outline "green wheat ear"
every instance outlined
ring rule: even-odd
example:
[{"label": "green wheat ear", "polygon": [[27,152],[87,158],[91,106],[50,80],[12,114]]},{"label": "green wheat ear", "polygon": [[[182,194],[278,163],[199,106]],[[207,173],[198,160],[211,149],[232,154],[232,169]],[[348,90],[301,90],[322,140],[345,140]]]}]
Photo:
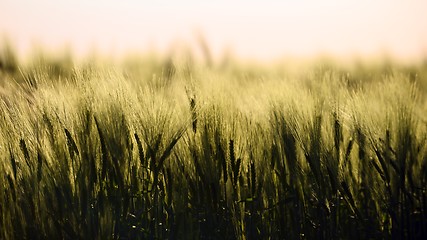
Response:
[{"label": "green wheat ear", "polygon": [[29,167],[30,171],[32,171],[32,167],[33,167],[31,162],[29,150],[28,149],[26,143],[24,139],[21,139],[19,145],[22,152],[24,156],[24,158],[26,162],[28,167]]},{"label": "green wheat ear", "polygon": [[75,154],[79,155],[79,151],[76,143],[67,128],[64,128],[65,135],[66,135],[68,150],[71,157],[72,158],[74,157],[74,153]]},{"label": "green wheat ear", "polygon": [[42,178],[42,172],[43,162],[44,160],[40,149],[38,149],[37,152],[37,181],[39,184]]},{"label": "green wheat ear", "polygon": [[194,133],[198,132],[197,131],[197,119],[196,104],[196,100],[194,95],[190,100],[190,109],[192,117],[192,128]]}]

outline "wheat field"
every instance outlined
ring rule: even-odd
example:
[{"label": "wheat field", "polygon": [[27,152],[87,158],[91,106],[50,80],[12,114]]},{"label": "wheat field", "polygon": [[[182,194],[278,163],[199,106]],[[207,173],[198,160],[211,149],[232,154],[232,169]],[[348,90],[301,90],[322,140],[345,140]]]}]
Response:
[{"label": "wheat field", "polygon": [[360,64],[350,68],[329,62],[319,62],[305,65],[292,72],[283,65],[265,66],[229,61],[225,65],[151,56],[114,63],[93,59],[77,64],[69,57],[53,60],[41,54],[28,63],[20,63],[9,54],[0,61],[0,239],[421,239],[427,236],[427,64],[404,66],[396,64]]}]

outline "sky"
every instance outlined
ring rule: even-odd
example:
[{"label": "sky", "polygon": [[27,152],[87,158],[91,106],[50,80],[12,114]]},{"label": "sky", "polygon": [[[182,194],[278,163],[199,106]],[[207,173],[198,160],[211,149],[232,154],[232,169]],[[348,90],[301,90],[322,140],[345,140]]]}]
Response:
[{"label": "sky", "polygon": [[77,54],[84,55],[94,50],[105,54],[118,55],[131,51],[150,51],[167,52],[179,43],[185,43],[196,48],[198,36],[203,36],[215,57],[220,57],[225,51],[242,58],[271,59],[289,56],[308,57],[320,54],[341,57],[351,56],[368,57],[386,54],[391,57],[405,60],[416,59],[427,56],[427,0],[377,0],[373,1],[361,0],[356,1],[344,0],[285,0],[281,1],[267,0],[192,1],[188,0],[179,1],[85,0],[0,0],[0,33],[12,42],[20,54],[29,53],[34,46],[41,46],[53,50],[68,47]]}]

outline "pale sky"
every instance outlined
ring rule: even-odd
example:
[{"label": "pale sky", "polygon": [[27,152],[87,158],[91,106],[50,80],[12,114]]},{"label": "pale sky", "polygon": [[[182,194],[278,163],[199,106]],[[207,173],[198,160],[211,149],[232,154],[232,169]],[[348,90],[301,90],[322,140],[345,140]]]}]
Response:
[{"label": "pale sky", "polygon": [[427,0],[360,0],[356,1],[336,0],[280,0],[196,1],[151,1],[79,0],[68,1],[64,0],[0,0],[0,33],[8,37],[21,53],[28,52],[35,44],[54,49],[68,46],[79,54],[85,54],[95,47],[100,52],[115,54],[120,54],[127,50],[137,50],[142,51],[153,50],[166,52],[177,41],[192,44],[197,41],[197,32],[202,33],[215,56],[220,56],[226,48],[239,57],[248,57],[260,59],[271,59],[287,56],[309,56],[322,53],[334,56],[345,56],[349,55],[368,56],[385,53],[399,59],[412,59],[427,55]]}]

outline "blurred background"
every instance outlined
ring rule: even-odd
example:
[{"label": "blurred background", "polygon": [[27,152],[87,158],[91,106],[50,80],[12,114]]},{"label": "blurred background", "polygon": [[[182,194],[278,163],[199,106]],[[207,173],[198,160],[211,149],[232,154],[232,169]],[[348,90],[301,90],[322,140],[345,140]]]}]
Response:
[{"label": "blurred background", "polygon": [[0,34],[2,42],[8,41],[21,58],[28,55],[33,49],[41,47],[45,50],[55,52],[66,50],[72,52],[74,57],[83,57],[94,53],[112,57],[117,57],[136,52],[154,52],[160,54],[169,54],[177,49],[188,48],[198,54],[206,54],[207,48],[213,59],[220,59],[226,56],[232,56],[236,58],[268,61],[286,58],[310,58],[320,56],[326,56],[338,59],[359,59],[388,58],[403,62],[416,62],[424,59],[427,54],[427,1],[415,0],[340,1],[336,0],[316,1],[307,0],[297,1],[240,1],[192,1],[188,0],[176,2],[164,1],[132,1],[96,0],[88,1],[44,0],[36,1],[14,0],[1,0],[0,5]]}]

